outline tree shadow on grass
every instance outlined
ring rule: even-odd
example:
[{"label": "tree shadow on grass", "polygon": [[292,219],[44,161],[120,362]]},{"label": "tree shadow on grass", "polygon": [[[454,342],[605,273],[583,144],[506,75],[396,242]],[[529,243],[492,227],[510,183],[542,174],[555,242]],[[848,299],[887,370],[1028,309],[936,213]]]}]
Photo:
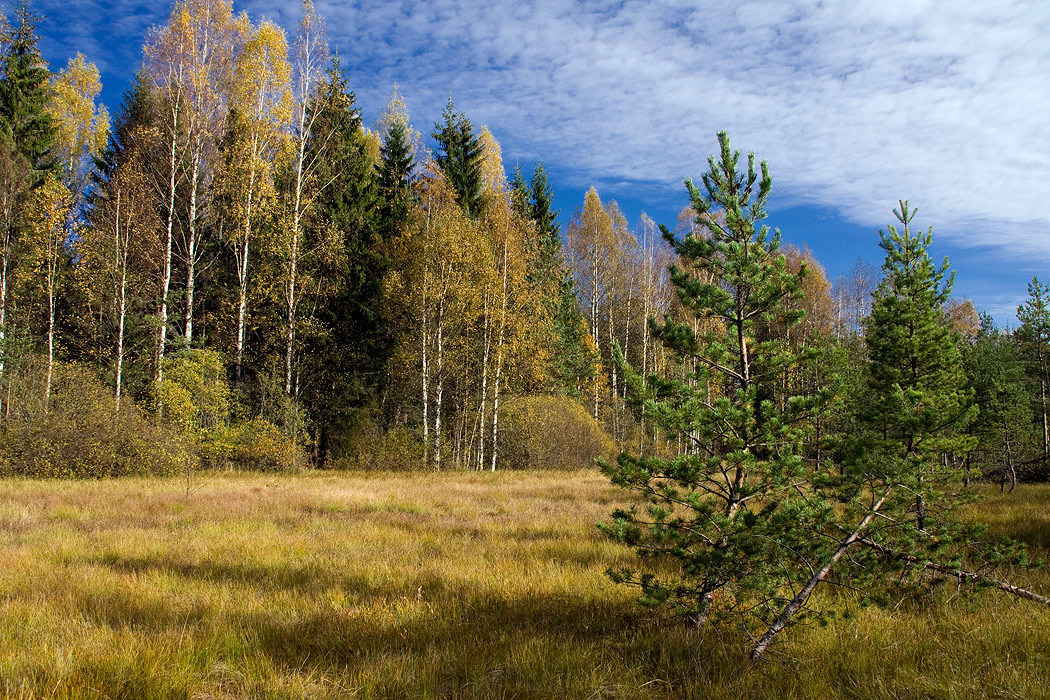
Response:
[{"label": "tree shadow on grass", "polygon": [[[621,656],[637,628],[648,617],[635,603],[596,592],[560,592],[476,588],[426,573],[387,583],[362,574],[334,572],[310,564],[267,566],[249,563],[201,562],[109,556],[99,561],[116,570],[144,577],[156,572],[193,581],[245,586],[245,595],[306,597],[305,605],[291,609],[254,605],[241,609],[226,607],[219,621],[210,605],[155,597],[145,599],[120,591],[105,591],[82,600],[83,612],[102,625],[145,629],[154,634],[175,632],[187,625],[236,630],[246,654],[264,656],[291,675],[308,671],[320,677],[368,677],[380,693],[458,697],[501,697],[508,688],[529,689],[528,697],[542,697],[541,687],[552,693],[589,676],[599,662],[619,667],[613,675],[621,678],[636,665]],[[336,589],[346,597],[336,605],[324,597]],[[376,668],[397,669],[377,676]]]}]

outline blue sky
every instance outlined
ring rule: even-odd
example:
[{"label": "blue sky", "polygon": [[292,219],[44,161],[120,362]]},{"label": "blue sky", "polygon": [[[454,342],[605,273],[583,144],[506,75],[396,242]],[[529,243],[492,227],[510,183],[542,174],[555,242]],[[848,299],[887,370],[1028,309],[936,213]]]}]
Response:
[{"label": "blue sky", "polygon": [[[374,120],[397,81],[418,129],[428,134],[450,93],[475,124],[486,124],[500,142],[507,167],[545,162],[565,221],[593,183],[604,199],[616,199],[635,223],[642,211],[672,226],[686,199],[682,178],[700,176],[719,129],[729,130],[734,146],[768,160],[775,182],[768,223],[782,229],[786,241],[809,245],[835,278],[858,257],[881,263],[877,231],[889,222],[899,197],[919,207],[917,225],[934,227],[934,256],[948,255],[959,273],[955,292],[1009,324],[1033,274],[1050,278],[1050,12],[1046,0],[773,2],[735,3],[674,0],[602,2],[401,0],[362,2],[316,1],[368,122]],[[170,3],[135,0],[36,0],[32,6],[47,17],[39,27],[44,55],[57,70],[79,49],[103,71],[104,101],[113,109],[141,60],[140,47],[148,27],[165,21]],[[299,0],[235,0],[235,9],[275,20],[293,34],[299,11]]]}]

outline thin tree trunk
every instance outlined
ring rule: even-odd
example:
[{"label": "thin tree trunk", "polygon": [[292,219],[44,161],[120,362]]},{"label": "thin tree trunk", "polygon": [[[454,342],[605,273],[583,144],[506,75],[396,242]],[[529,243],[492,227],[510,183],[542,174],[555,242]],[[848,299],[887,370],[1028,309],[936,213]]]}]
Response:
[{"label": "thin tree trunk", "polygon": [[47,286],[49,314],[47,339],[48,345],[48,357],[45,396],[45,413],[49,412],[49,403],[52,385],[54,360],[56,305],[56,290],[59,248],[59,242],[55,237],[54,231],[50,231],[48,235],[51,237],[47,245],[48,260],[47,277]]},{"label": "thin tree trunk", "polygon": [[121,239],[120,228],[121,206],[121,193],[118,188],[117,195],[115,217],[115,262],[119,271],[120,278],[117,292],[116,305],[118,313],[118,330],[116,347],[115,398],[117,411],[119,411],[122,397],[122,374],[124,354],[124,334],[126,311],[127,255],[126,232],[125,239]]},{"label": "thin tree trunk", "polygon": [[914,564],[920,564],[926,569],[933,571],[955,578],[983,583],[1021,598],[1050,607],[1050,598],[1026,589],[977,573],[946,566],[929,561],[925,561],[913,556],[893,551],[877,543],[861,538],[858,543],[873,549],[881,554],[903,561]]},{"label": "thin tree trunk", "polygon": [[775,637],[784,629],[806,602],[818,584],[823,581],[848,548],[861,539],[864,531],[881,508],[892,490],[888,488],[850,535],[842,541],[830,558],[815,572],[803,587],[785,607],[751,651],[750,658],[755,661],[762,657]]},{"label": "thin tree trunk", "polygon": [[164,267],[160,303],[157,360],[154,375],[155,382],[160,382],[163,377],[163,367],[166,345],[168,317],[168,303],[172,272],[173,227],[175,216],[177,132],[178,119],[177,96],[172,111],[173,119],[170,152],[170,170],[168,208],[168,215],[166,225],[166,234]]},{"label": "thin tree trunk", "polygon": [[[592,241],[592,282],[591,305],[591,328],[595,349],[599,348],[598,319],[598,306],[597,302],[598,296],[598,235],[597,226],[595,226]],[[599,377],[596,371],[594,383],[594,419],[597,420],[599,415]]]},{"label": "thin tree trunk", "polygon": [[201,155],[198,148],[198,152],[194,153],[194,160],[191,178],[191,185],[188,215],[188,227],[189,235],[187,243],[186,274],[186,298],[184,336],[187,347],[192,346],[195,287],[195,270],[198,254],[197,211],[198,182]]},{"label": "thin tree trunk", "polygon": [[436,469],[440,470],[442,455],[442,438],[441,427],[444,374],[443,369],[443,331],[444,309],[444,293],[438,302],[438,309],[436,339],[436,365],[437,383],[435,401],[434,448],[434,464]]},{"label": "thin tree trunk", "polygon": [[1040,373],[1041,407],[1043,427],[1043,452],[1044,464],[1050,464],[1050,420],[1048,420],[1047,381],[1047,371],[1045,354],[1041,347],[1042,343],[1040,338],[1040,349],[1039,353]]},{"label": "thin tree trunk", "polygon": [[8,277],[10,254],[10,228],[5,224],[4,238],[3,242],[0,265],[0,380],[4,374],[6,359],[6,321]]},{"label": "thin tree trunk", "polygon": [[504,244],[503,267],[503,291],[500,326],[496,366],[494,382],[494,394],[492,419],[491,458],[491,470],[495,472],[497,464],[497,447],[500,391],[506,321],[506,316],[508,301],[508,254],[507,243],[505,239]]},{"label": "thin tree trunk", "polygon": [[240,380],[242,376],[245,341],[245,328],[247,304],[248,269],[251,233],[251,221],[260,147],[258,133],[252,135],[252,146],[251,153],[252,163],[249,170],[249,179],[247,191],[245,197],[245,210],[243,240],[238,261],[239,300],[238,313],[236,359],[236,378]]},{"label": "thin tree trunk", "polygon": [[[285,372],[285,392],[287,396],[292,396],[293,355],[295,339],[296,309],[296,294],[299,236],[297,215],[293,225],[293,231],[290,249],[289,274],[286,292],[286,325]],[[298,191],[297,193],[297,208],[298,206]]]},{"label": "thin tree trunk", "polygon": [[477,467],[479,471],[484,468],[485,460],[485,429],[487,416],[488,374],[491,340],[491,322],[489,308],[489,298],[487,292],[484,296],[484,326],[482,369],[481,398],[479,412],[480,422]]}]

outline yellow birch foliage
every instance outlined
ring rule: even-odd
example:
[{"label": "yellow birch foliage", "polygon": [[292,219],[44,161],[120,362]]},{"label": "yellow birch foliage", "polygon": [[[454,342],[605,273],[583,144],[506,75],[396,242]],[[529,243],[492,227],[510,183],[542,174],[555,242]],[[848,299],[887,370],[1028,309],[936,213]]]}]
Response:
[{"label": "yellow birch foliage", "polygon": [[109,132],[109,115],[104,105],[95,103],[102,89],[99,70],[80,53],[70,59],[66,68],[55,76],[52,82],[48,111],[57,127],[53,151],[62,164],[64,174],[63,183],[73,196],[78,198],[85,183],[92,157],[104,148]]}]

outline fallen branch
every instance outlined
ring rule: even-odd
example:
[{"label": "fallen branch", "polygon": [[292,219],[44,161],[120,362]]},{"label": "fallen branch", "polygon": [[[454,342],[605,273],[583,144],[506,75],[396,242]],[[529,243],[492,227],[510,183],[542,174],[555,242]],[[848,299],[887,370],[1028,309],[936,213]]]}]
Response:
[{"label": "fallen branch", "polygon": [[1021,598],[1035,602],[1043,605],[1050,606],[1050,598],[1028,590],[978,573],[950,567],[930,561],[925,561],[919,558],[899,552],[895,552],[884,546],[866,539],[857,539],[857,543],[866,546],[883,555],[895,558],[909,563],[921,565],[926,569],[938,572],[951,577],[983,583]]}]

